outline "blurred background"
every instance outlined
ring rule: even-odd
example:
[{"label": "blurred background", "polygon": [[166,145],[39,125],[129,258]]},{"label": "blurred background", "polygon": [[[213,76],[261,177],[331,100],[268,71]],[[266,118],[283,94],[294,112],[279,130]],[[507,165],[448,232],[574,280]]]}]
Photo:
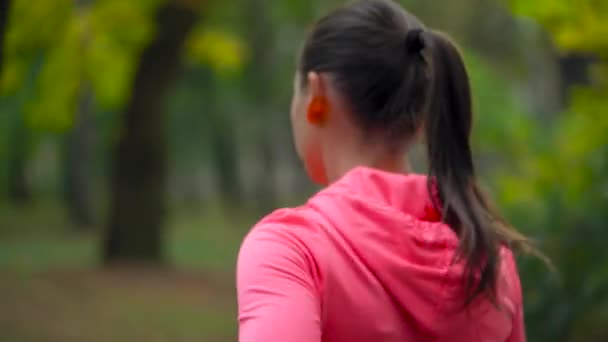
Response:
[{"label": "blurred background", "polygon": [[[0,0],[0,341],[235,341],[236,335],[234,268],[240,240],[257,219],[276,207],[298,205],[317,190],[306,178],[292,149],[288,115],[297,50],[313,20],[344,0]],[[602,0],[407,0],[401,2],[431,26],[451,33],[462,46],[473,82],[477,117],[473,143],[483,182],[511,223],[534,238],[556,266],[554,274],[532,257],[520,257],[529,341],[608,341],[608,114],[608,1]],[[415,158],[416,169],[424,171],[424,159]]]}]

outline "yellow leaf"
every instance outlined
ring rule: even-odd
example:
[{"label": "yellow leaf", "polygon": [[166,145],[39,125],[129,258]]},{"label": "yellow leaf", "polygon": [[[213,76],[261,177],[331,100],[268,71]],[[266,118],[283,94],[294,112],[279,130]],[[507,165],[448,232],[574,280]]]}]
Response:
[{"label": "yellow leaf", "polygon": [[188,50],[188,59],[192,62],[206,64],[219,74],[223,74],[240,71],[245,64],[246,56],[246,49],[241,39],[234,35],[222,31],[210,29],[205,29],[201,30],[197,30],[190,38],[187,44]]}]

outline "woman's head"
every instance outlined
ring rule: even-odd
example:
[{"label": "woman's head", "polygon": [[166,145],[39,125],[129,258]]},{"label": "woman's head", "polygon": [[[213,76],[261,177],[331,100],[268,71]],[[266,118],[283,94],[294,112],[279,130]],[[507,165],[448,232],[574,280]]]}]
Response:
[{"label": "woman's head", "polygon": [[501,220],[498,214],[492,211],[477,186],[469,139],[472,122],[471,92],[467,73],[461,56],[454,44],[444,35],[428,29],[416,18],[391,0],[360,0],[333,12],[316,23],[306,40],[301,54],[295,82],[295,93],[292,105],[292,120],[297,150],[313,180],[320,183],[328,183],[341,175],[348,167],[358,163],[385,165],[397,162],[420,133],[424,133],[428,153],[429,173],[429,187],[437,190],[436,206],[442,213],[443,221],[458,233],[461,241],[458,255],[466,264],[467,303],[480,294],[489,294],[493,297],[498,270],[500,244],[518,248],[527,248],[527,240]]},{"label": "woman's head", "polygon": [[338,173],[322,159],[335,160],[335,156],[327,156],[334,148],[352,144],[357,150],[374,145],[377,153],[397,155],[404,152],[404,148],[421,126],[424,106],[430,86],[430,79],[422,53],[421,22],[391,1],[359,1],[347,7],[341,8],[320,20],[309,34],[301,53],[296,79],[292,115],[297,146],[311,176],[316,182],[325,183]]}]

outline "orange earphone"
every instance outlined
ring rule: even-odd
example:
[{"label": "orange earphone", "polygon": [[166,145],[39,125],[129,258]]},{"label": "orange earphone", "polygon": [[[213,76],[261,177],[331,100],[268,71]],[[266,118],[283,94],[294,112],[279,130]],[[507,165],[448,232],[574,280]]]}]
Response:
[{"label": "orange earphone", "polygon": [[326,122],[328,115],[329,110],[329,106],[327,100],[323,97],[316,97],[311,100],[308,109],[307,118],[310,123],[316,125],[322,125]]}]

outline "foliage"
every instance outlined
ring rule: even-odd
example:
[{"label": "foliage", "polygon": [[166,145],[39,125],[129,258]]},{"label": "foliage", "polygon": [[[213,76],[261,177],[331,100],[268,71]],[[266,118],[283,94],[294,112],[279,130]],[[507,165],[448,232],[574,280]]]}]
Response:
[{"label": "foliage", "polygon": [[[115,110],[123,105],[129,93],[135,65],[142,48],[154,32],[153,17],[160,0],[135,0],[131,1],[115,0],[94,1],[91,5],[76,5],[70,0],[57,0],[41,1],[34,6],[29,0],[15,0],[14,9],[11,13],[9,29],[7,35],[7,60],[4,74],[0,83],[0,89],[5,96],[19,92],[25,84],[28,72],[36,62],[42,62],[37,76],[34,92],[22,105],[30,127],[39,130],[62,132],[71,127],[78,97],[83,83],[90,84],[100,109]],[[190,40],[189,61],[199,64],[206,64],[220,73],[238,72],[246,55],[242,40],[230,33],[202,27],[198,29]]]},{"label": "foliage", "polygon": [[30,127],[49,131],[64,131],[71,126],[77,99],[82,82],[90,82],[99,104],[114,108],[122,103],[127,93],[135,57],[153,30],[150,19],[157,1],[151,0],[122,1],[118,0],[97,1],[91,6],[75,6],[73,1],[62,0],[40,1],[35,6],[29,1],[15,0],[7,36],[7,64],[2,82],[4,95],[20,91],[26,79],[26,72],[33,62],[42,61],[34,92],[22,105]]},{"label": "foliage", "polygon": [[209,65],[211,69],[215,71],[220,75],[229,75],[240,71],[243,66],[246,55],[246,49],[242,41],[231,34],[218,30],[216,30],[202,26],[198,28],[192,36],[188,43],[188,60],[192,63],[196,63]]},{"label": "foliage", "polygon": [[601,55],[605,58],[608,57],[608,42],[605,38],[608,34],[608,27],[606,23],[606,16],[608,12],[608,2],[600,0],[585,0],[575,1],[559,0],[555,1],[551,0],[534,1],[520,0],[510,0],[515,13],[532,17],[540,23],[550,31],[559,47],[567,51],[583,51]]}]

